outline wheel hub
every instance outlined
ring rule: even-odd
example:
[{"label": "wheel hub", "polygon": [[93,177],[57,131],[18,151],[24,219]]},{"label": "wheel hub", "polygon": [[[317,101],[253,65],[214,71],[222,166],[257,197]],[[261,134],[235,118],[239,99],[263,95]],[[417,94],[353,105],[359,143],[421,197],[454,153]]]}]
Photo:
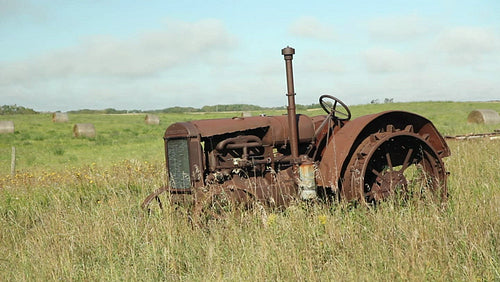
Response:
[{"label": "wheel hub", "polygon": [[407,189],[408,183],[406,178],[402,172],[398,171],[388,171],[380,177],[378,177],[376,182],[374,183],[369,192],[367,192],[368,200],[371,201],[373,200],[378,201],[382,200],[392,195],[397,191],[401,192],[405,192]]}]

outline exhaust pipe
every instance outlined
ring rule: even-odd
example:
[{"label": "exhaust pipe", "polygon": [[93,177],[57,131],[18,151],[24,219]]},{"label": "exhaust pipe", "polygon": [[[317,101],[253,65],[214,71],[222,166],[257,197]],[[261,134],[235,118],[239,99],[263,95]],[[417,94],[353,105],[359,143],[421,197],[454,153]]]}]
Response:
[{"label": "exhaust pipe", "polygon": [[313,161],[307,160],[299,160],[298,147],[298,131],[296,111],[293,77],[292,61],[295,51],[292,47],[287,47],[282,50],[286,64],[287,87],[288,91],[286,95],[288,98],[288,105],[287,109],[290,132],[290,139],[292,162],[298,167],[298,179],[300,199],[307,200],[315,199],[317,196],[314,167]]},{"label": "exhaust pipe", "polygon": [[288,46],[282,49],[282,55],[284,55],[285,64],[286,68],[287,88],[288,91],[286,95],[288,98],[288,105],[287,110],[290,133],[291,157],[292,155],[293,162],[297,163],[299,155],[298,152],[298,140],[297,119],[296,115],[295,94],[294,88],[293,75],[292,60],[296,50]]}]

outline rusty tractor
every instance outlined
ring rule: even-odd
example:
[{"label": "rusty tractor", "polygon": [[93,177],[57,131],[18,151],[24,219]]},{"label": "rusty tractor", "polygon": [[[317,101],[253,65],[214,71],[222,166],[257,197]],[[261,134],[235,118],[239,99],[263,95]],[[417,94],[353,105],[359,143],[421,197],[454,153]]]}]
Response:
[{"label": "rusty tractor", "polygon": [[192,200],[194,213],[202,213],[217,206],[216,211],[230,204],[246,204],[254,202],[273,207],[285,206],[294,201],[330,200],[374,204],[385,199],[396,196],[407,197],[415,194],[430,195],[441,200],[447,200],[447,174],[442,158],[449,156],[450,151],[445,141],[431,121],[419,115],[403,111],[387,111],[359,117],[351,120],[351,113],[348,107],[339,99],[330,95],[319,96],[319,103],[326,114],[312,117],[296,113],[292,63],[295,49],[287,47],[281,50],[285,60],[288,104],[287,115],[271,116],[237,117],[228,119],[199,120],[174,123],[167,128],[164,135],[166,163],[168,175],[168,185],[158,189],[148,196],[141,205],[145,210],[163,192]]}]

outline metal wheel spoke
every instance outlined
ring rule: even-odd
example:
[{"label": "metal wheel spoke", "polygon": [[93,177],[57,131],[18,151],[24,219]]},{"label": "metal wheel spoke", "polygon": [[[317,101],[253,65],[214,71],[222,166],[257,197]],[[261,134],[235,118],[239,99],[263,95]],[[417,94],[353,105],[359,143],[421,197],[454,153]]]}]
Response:
[{"label": "metal wheel spoke", "polygon": [[410,158],[413,152],[413,148],[410,148],[406,156],[401,169],[400,171],[403,172],[407,169],[410,164]]},{"label": "metal wheel spoke", "polygon": [[365,194],[368,198],[369,201],[376,200],[378,198],[377,195],[377,194],[381,192],[382,189],[381,188],[376,182],[372,187],[370,191]]},{"label": "metal wheel spoke", "polygon": [[387,163],[389,167],[389,170],[392,171],[393,171],[393,167],[391,158],[389,153],[386,153],[386,157]]},{"label": "metal wheel spoke", "polygon": [[382,176],[382,174],[376,170],[374,169],[372,169],[372,173],[381,178]]},{"label": "metal wheel spoke", "polygon": [[425,154],[429,161],[431,165],[432,166],[434,167],[436,163],[436,159],[427,151],[425,151]]},{"label": "metal wheel spoke", "polygon": [[347,116],[345,117],[349,116],[347,114],[337,110],[335,110],[335,112],[343,116]]}]

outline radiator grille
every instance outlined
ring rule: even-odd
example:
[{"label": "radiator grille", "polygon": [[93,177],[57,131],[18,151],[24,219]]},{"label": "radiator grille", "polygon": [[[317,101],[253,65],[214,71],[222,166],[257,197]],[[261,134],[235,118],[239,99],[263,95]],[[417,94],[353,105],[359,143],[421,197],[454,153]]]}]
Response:
[{"label": "radiator grille", "polygon": [[170,186],[177,189],[187,189],[191,187],[190,168],[189,160],[188,141],[187,139],[172,139],[167,141],[168,161],[169,178]]}]

